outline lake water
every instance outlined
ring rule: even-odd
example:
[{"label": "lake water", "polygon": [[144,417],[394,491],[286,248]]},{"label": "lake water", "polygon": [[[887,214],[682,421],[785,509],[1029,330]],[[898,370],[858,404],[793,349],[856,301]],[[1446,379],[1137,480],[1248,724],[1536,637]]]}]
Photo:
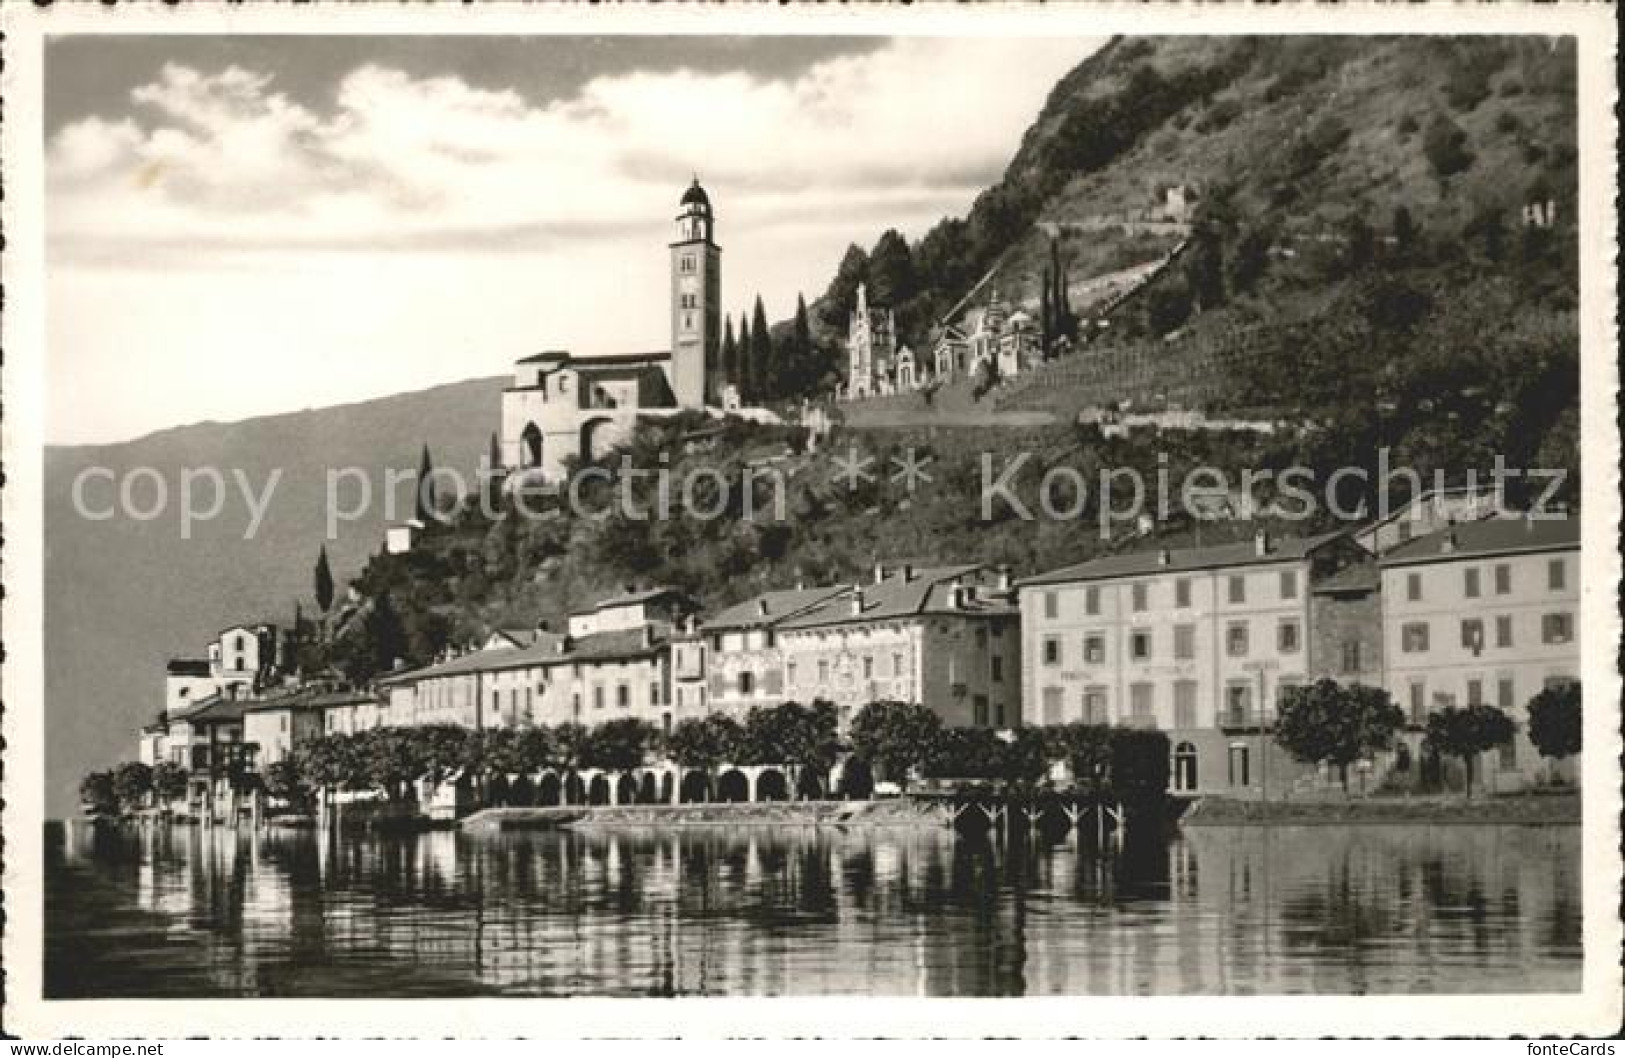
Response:
[{"label": "lake water", "polygon": [[45,983],[49,997],[530,995],[1037,995],[1501,992],[1578,990],[1581,971],[1580,829],[1573,826],[1205,828],[1100,854],[1075,839],[1010,847],[933,830],[663,829],[477,836],[445,831],[400,838],[183,829],[95,833],[78,826],[48,852]]}]

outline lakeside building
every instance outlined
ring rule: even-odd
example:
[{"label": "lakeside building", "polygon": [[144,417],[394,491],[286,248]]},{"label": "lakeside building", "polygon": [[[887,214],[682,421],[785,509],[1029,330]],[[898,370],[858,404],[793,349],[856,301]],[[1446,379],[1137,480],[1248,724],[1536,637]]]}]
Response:
[{"label": "lakeside building", "polygon": [[[1398,546],[1380,560],[1382,645],[1386,688],[1418,729],[1430,713],[1451,706],[1490,704],[1510,715],[1519,730],[1511,743],[1487,755],[1479,772],[1496,790],[1520,786],[1538,777],[1547,766],[1528,739],[1526,706],[1543,688],[1579,680],[1580,652],[1578,626],[1581,561],[1578,517],[1543,519],[1524,517],[1490,519],[1456,525]],[[1419,733],[1409,739],[1419,745]]]},{"label": "lakeside building", "polygon": [[682,708],[725,712],[741,720],[751,708],[776,706],[794,698],[786,689],[786,652],[780,640],[782,625],[850,591],[847,586],[771,590],[716,613],[675,645],[678,705]]},{"label": "lakeside building", "polygon": [[569,616],[563,634],[539,628],[523,646],[510,633],[488,640],[485,648],[420,669],[388,675],[377,682],[385,701],[379,720],[384,727],[447,723],[478,729],[571,723],[591,725],[633,715],[666,732],[673,727],[670,654],[674,628],[694,612],[694,604],[679,592],[664,588],[619,594]]},{"label": "lakeside building", "polygon": [[936,379],[944,383],[958,377],[972,377],[986,365],[991,365],[1000,379],[1012,378],[1038,365],[1044,360],[1043,338],[1036,323],[1028,313],[1018,308],[1014,309],[994,291],[987,305],[966,315],[963,328],[950,324],[944,328],[933,349],[931,361]]},{"label": "lakeside building", "polygon": [[1021,621],[1007,572],[976,564],[931,568],[899,563],[876,565],[872,584],[856,585],[779,624],[778,639],[784,659],[784,698],[807,703],[822,698],[837,705],[840,731],[845,732],[853,715],[871,701],[892,700],[927,704],[949,726],[1015,727],[1021,723]]},{"label": "lakeside building", "polygon": [[1373,555],[1382,556],[1413,539],[1423,537],[1455,524],[1478,521],[1497,516],[1503,498],[1492,483],[1458,486],[1425,490],[1389,514],[1361,528],[1354,533],[1354,540]]},{"label": "lakeside building", "polygon": [[1306,683],[1321,663],[1312,659],[1315,588],[1368,558],[1344,533],[1278,540],[1259,532],[1252,541],[1185,549],[1151,549],[1107,556],[1019,581],[1024,656],[1022,699],[1029,704],[1029,723],[1048,725],[1078,722],[1156,728],[1168,732],[1173,750],[1173,790],[1183,794],[1214,793],[1258,797],[1269,783],[1295,782],[1304,772],[1264,734],[1284,690]]}]

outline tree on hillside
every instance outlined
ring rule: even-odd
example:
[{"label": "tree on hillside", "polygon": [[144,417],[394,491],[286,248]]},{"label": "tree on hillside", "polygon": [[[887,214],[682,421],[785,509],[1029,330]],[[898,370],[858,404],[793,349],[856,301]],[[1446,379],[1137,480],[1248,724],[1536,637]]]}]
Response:
[{"label": "tree on hillside", "polygon": [[406,629],[389,592],[385,591],[373,597],[359,620],[334,645],[335,662],[350,681],[357,686],[365,684],[374,677],[391,669],[397,659],[404,660],[408,657]]},{"label": "tree on hillside", "polygon": [[1361,685],[1344,686],[1331,679],[1321,679],[1310,685],[1289,688],[1282,693],[1275,740],[1296,759],[1306,763],[1324,762],[1336,768],[1345,793],[1348,789],[1348,767],[1354,762],[1390,747],[1394,735],[1404,724],[1404,714],[1385,690]]},{"label": "tree on hillside", "polygon": [[1423,136],[1423,151],[1436,175],[1442,179],[1463,171],[1472,165],[1475,157],[1469,148],[1466,134],[1459,125],[1445,115],[1439,113],[1430,123]]},{"label": "tree on hillside", "polygon": [[334,583],[325,546],[321,545],[314,571],[314,594],[319,607],[324,615],[330,611],[334,596]]},{"label": "tree on hillside", "polygon": [[429,447],[425,442],[422,449],[419,468],[415,482],[415,518],[426,526],[438,513],[434,491],[433,468]]},{"label": "tree on hillside", "polygon": [[1582,715],[1581,686],[1578,680],[1544,688],[1528,702],[1528,733],[1530,739],[1542,756],[1558,761],[1579,754],[1582,748]]},{"label": "tree on hillside", "polygon": [[803,296],[798,293],[787,357],[782,358],[786,396],[804,396],[810,394],[821,380],[822,373],[815,364],[815,354],[806,304]]},{"label": "tree on hillside", "polygon": [[753,371],[753,399],[758,402],[773,400],[781,396],[779,366],[776,362],[775,348],[768,325],[762,298],[758,295],[755,300],[751,320],[751,359]]},{"label": "tree on hillside", "polygon": [[868,298],[872,306],[897,310],[913,298],[918,289],[918,280],[911,249],[906,239],[896,229],[888,229],[879,238],[869,256],[867,269]]},{"label": "tree on hillside", "polygon": [[895,701],[877,701],[866,705],[853,717],[849,731],[849,739],[857,753],[866,761],[879,766],[886,778],[906,788],[910,769],[923,765],[930,755],[942,725],[940,718],[924,705]]},{"label": "tree on hillside", "polygon": [[1504,712],[1492,706],[1480,704],[1461,708],[1450,706],[1428,715],[1423,745],[1429,752],[1458,757],[1463,763],[1465,771],[1465,795],[1470,798],[1475,774],[1474,764],[1480,754],[1509,742],[1514,737],[1514,725]]},{"label": "tree on hillside", "polygon": [[826,330],[840,334],[846,333],[851,313],[856,305],[856,294],[858,286],[867,281],[869,273],[868,256],[862,248],[854,244],[848,247],[826,292],[821,308],[821,321]]},{"label": "tree on hillside", "polygon": [[724,330],[721,351],[721,383],[738,383],[738,354],[732,316],[729,314],[724,316]]}]

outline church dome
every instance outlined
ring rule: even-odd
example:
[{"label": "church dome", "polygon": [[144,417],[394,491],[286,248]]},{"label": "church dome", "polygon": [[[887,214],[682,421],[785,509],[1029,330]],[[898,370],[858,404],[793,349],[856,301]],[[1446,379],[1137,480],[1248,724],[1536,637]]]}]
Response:
[{"label": "church dome", "polygon": [[707,193],[699,183],[696,177],[680,199],[680,206],[698,205],[709,208],[710,202]]}]

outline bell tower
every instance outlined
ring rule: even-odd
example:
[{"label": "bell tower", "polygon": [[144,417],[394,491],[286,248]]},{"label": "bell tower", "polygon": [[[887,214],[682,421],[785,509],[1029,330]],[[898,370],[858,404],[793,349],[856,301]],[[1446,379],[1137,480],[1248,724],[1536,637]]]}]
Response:
[{"label": "bell tower", "polygon": [[671,244],[671,337],[670,382],[679,408],[701,408],[713,397],[719,387],[720,325],[720,248],[714,241],[715,221],[709,197],[696,178],[682,196],[676,221],[677,240]]}]

